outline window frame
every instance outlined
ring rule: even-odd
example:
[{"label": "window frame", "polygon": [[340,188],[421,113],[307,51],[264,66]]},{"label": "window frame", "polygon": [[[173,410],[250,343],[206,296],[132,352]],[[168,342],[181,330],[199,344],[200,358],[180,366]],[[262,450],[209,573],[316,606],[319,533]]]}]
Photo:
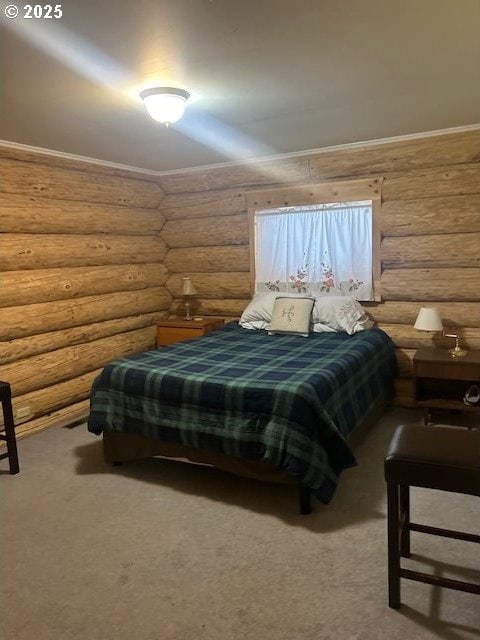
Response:
[{"label": "window frame", "polygon": [[246,193],[249,239],[250,261],[250,289],[253,297],[255,288],[255,218],[258,211],[289,206],[299,206],[354,201],[371,200],[372,204],[372,278],[374,302],[381,302],[380,280],[381,276],[381,257],[380,253],[381,239],[380,216],[383,178],[377,177],[366,178],[309,184],[251,191]]}]

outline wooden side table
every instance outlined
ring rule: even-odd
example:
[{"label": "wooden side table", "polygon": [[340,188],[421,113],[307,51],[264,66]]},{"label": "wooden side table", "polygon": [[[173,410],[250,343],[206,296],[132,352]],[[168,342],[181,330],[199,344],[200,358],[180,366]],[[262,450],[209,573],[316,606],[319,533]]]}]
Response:
[{"label": "wooden side table", "polygon": [[224,318],[205,317],[205,318],[194,320],[185,320],[181,318],[175,318],[161,321],[157,323],[157,348],[175,343],[181,341],[201,336],[218,329],[224,326]]},{"label": "wooden side table", "polygon": [[451,409],[480,414],[480,405],[470,406],[466,405],[463,400],[465,393],[471,385],[480,384],[480,350],[470,350],[464,357],[452,357],[447,350],[436,348],[423,348],[416,351],[413,359],[414,377],[414,397],[416,406],[425,408],[425,414],[424,423],[428,424],[431,409]]}]

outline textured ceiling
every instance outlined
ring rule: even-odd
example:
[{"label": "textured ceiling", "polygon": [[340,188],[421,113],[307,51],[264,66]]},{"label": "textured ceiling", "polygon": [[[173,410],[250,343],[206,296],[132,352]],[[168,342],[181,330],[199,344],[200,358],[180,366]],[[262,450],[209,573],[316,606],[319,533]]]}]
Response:
[{"label": "textured ceiling", "polygon": [[[188,0],[69,0],[62,2],[62,19],[6,19],[2,11],[1,127],[0,139],[160,171],[169,170],[467,125],[479,122],[480,4],[479,0]],[[182,121],[168,129],[149,119],[136,95],[140,89],[156,85],[181,86],[195,95]]]}]

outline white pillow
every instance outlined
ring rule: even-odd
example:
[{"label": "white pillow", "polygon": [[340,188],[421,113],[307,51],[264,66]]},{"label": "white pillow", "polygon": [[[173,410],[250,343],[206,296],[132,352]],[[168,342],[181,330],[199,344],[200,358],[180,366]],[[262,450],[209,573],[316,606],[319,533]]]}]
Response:
[{"label": "white pillow", "polygon": [[275,301],[271,320],[269,328],[269,335],[279,334],[290,334],[308,337],[311,319],[311,315],[315,300],[314,298],[299,297],[298,294],[294,297],[278,297]]},{"label": "white pillow", "polygon": [[240,318],[239,323],[242,327],[249,329],[266,329],[271,320],[275,301],[279,297],[291,297],[296,298],[301,297],[296,293],[265,292],[261,292],[256,294],[244,310]]},{"label": "white pillow", "polygon": [[318,331],[315,327],[315,323],[321,323],[328,326],[337,331],[346,331],[349,335],[373,326],[373,322],[359,302],[353,298],[345,296],[321,296],[316,299],[313,315],[314,321],[314,331]]},{"label": "white pillow", "polygon": [[243,322],[239,321],[239,324],[244,328],[254,330],[263,330],[268,329],[269,323],[265,321],[261,320],[254,320],[247,322]]},{"label": "white pillow", "polygon": [[275,300],[278,294],[274,292],[266,292],[262,293],[257,293],[244,310],[238,323],[245,328],[258,328],[252,325],[252,323],[262,322],[266,324],[270,322]]},{"label": "white pillow", "polygon": [[[316,298],[311,318],[314,332],[335,331],[345,331],[350,334],[369,328],[374,324],[359,302],[349,296],[321,296]],[[267,292],[262,292],[256,294],[243,312],[239,322],[242,327],[249,329],[267,329],[272,317],[275,300],[280,297],[287,298],[300,298],[299,294],[295,293]]]},{"label": "white pillow", "polygon": [[317,333],[326,332],[337,332],[337,330],[333,328],[326,324],[318,322],[319,323],[313,323],[313,332]]}]

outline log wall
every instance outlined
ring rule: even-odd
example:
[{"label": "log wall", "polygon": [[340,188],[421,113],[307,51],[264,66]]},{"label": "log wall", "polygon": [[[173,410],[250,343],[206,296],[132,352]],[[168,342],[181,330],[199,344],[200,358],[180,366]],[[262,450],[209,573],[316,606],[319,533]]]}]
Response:
[{"label": "log wall", "polygon": [[238,317],[250,299],[249,278],[249,241],[246,203],[253,191],[275,188],[290,194],[292,186],[376,176],[383,180],[381,214],[381,303],[365,305],[379,326],[391,336],[396,344],[400,375],[397,385],[397,404],[411,406],[413,397],[412,376],[412,359],[416,349],[434,343],[440,346],[452,346],[452,340],[415,330],[413,325],[420,306],[438,306],[445,326],[460,326],[464,344],[471,348],[480,348],[480,129],[461,132],[452,132],[403,141],[395,141],[328,151],[286,161],[265,163],[249,167],[235,166],[166,175],[160,178],[159,183],[166,195],[159,207],[166,221],[159,235],[169,247],[165,262],[169,272],[166,286],[173,298],[171,313],[182,313],[181,276],[190,275],[199,293],[194,302],[193,310],[196,314]]},{"label": "log wall", "polygon": [[160,234],[166,218],[158,210],[165,193],[154,179],[141,173],[106,168],[96,165],[17,151],[2,147],[0,151],[0,194],[1,206],[0,241],[0,379],[11,382],[17,434],[25,435],[53,425],[84,418],[88,411],[88,397],[92,381],[110,359],[152,348],[155,343],[155,322],[168,314],[173,299],[165,286],[168,275],[164,262],[168,247]]},{"label": "log wall", "polygon": [[381,303],[366,305],[371,316],[395,341],[400,372],[397,384],[397,404],[412,404],[412,359],[417,347],[432,344],[450,346],[452,341],[412,329],[419,307],[437,305],[446,326],[460,327],[465,346],[480,349],[480,130],[473,130],[327,151],[299,158],[183,172],[159,177],[0,147],[0,198],[2,202],[0,236],[0,378],[11,382],[18,434],[32,433],[52,425],[86,417],[91,382],[107,361],[154,346],[156,319],[183,312],[181,293],[182,276],[190,275],[199,293],[192,303],[195,315],[238,317],[250,299],[250,254],[247,207],[253,192],[275,189],[291,194],[292,187],[364,178],[377,178],[382,185],[381,222]]}]

